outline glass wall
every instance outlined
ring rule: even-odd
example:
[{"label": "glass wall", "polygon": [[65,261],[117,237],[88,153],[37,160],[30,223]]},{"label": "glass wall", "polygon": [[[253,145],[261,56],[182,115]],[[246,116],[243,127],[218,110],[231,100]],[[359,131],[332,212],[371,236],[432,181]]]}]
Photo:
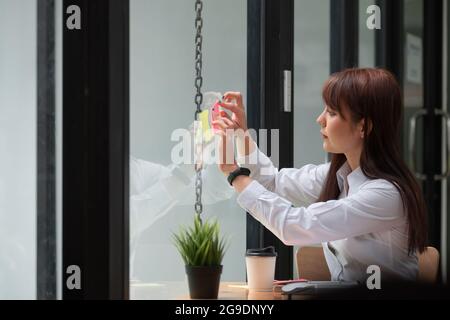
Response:
[{"label": "glass wall", "polygon": [[423,17],[423,0],[406,0],[404,3],[404,51],[404,60],[405,64],[404,71],[404,90],[405,108],[423,108],[423,52],[423,30],[424,26]]},{"label": "glass wall", "polygon": [[1,155],[0,160],[0,299],[36,299],[36,187],[37,173],[36,168],[37,156],[36,140],[37,124],[37,90],[36,86],[37,70],[36,64],[37,44],[36,40],[37,12],[36,0],[0,0],[0,145]]},{"label": "glass wall", "polygon": [[[404,13],[403,55],[404,59],[403,85],[404,103],[404,137],[409,137],[410,125],[410,121],[413,116],[424,107],[423,86],[423,32],[424,28],[423,13],[423,0],[406,0],[403,7]],[[416,164],[415,168],[411,167],[414,172],[422,172],[423,160],[423,117],[418,117],[415,137],[416,153],[415,158]],[[403,143],[403,151],[405,159],[409,159],[410,165],[412,165],[408,148],[408,143]]]},{"label": "glass wall", "polygon": [[367,26],[367,19],[372,15],[373,15],[372,11],[368,11],[371,13],[367,13],[367,9],[374,4],[374,0],[359,0],[359,53],[359,57],[358,61],[359,67],[375,67],[375,34],[376,30],[369,29]]},{"label": "glass wall", "polygon": [[[143,298],[158,299],[173,298],[173,293],[167,290],[168,282],[186,282],[184,264],[171,239],[171,234],[182,225],[192,225],[194,214],[194,166],[175,163],[172,155],[173,151],[180,143],[177,137],[171,138],[177,129],[189,130],[194,120],[194,87],[195,19],[194,2],[182,0],[130,0],[130,9],[130,264],[131,298]],[[203,92],[213,91],[217,92],[238,91],[246,93],[247,0],[224,1],[212,0],[203,3]],[[219,172],[216,164],[206,164],[203,174],[203,185],[204,218],[216,217],[219,222],[222,234],[229,238],[230,245],[223,262],[222,281],[245,281],[246,214],[236,203],[234,191],[227,183],[223,174]]]},{"label": "glass wall", "polygon": [[[61,136],[62,95],[61,84],[62,30],[56,26],[62,25],[62,2],[50,0],[0,0],[0,148],[2,156],[0,158],[0,299],[53,299],[61,297],[61,178]],[[58,22],[53,21],[55,14],[58,18]]]},{"label": "glass wall", "polygon": [[[320,128],[316,121],[324,107],[321,94],[322,85],[329,75],[330,69],[330,5],[328,1],[295,0],[294,5],[294,117],[294,167],[299,168],[304,165],[325,163],[327,155],[322,146],[323,142],[320,133]],[[295,274],[297,271],[294,265]]]}]

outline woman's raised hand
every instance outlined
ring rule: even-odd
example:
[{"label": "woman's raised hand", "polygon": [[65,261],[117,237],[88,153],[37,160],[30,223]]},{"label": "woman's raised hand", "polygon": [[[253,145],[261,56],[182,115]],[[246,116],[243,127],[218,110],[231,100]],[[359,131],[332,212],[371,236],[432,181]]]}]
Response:
[{"label": "woman's raised hand", "polygon": [[[212,123],[217,125],[221,130],[224,133],[229,130],[238,131],[236,136],[237,144],[237,151],[240,156],[245,156],[251,153],[256,148],[256,144],[253,141],[248,131],[246,115],[242,100],[242,95],[238,92],[228,92],[224,94],[223,99],[222,107],[232,112],[231,118],[224,112],[221,113],[219,118]],[[222,137],[228,140],[225,136]]]},{"label": "woman's raised hand", "polygon": [[245,110],[243,105],[241,93],[237,92],[228,92],[223,95],[223,102],[219,105],[233,113],[230,119],[224,111],[219,118],[212,123],[219,125],[223,129],[231,129],[235,130],[238,129],[242,129],[244,133],[248,130],[246,117]]}]

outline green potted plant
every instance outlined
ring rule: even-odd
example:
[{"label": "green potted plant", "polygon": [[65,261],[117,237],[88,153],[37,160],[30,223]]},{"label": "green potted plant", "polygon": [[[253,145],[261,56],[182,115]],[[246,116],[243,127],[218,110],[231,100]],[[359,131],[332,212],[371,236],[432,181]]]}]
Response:
[{"label": "green potted plant", "polygon": [[190,295],[191,299],[217,299],[218,295],[221,274],[223,269],[222,262],[226,249],[227,244],[225,240],[219,236],[219,225],[217,221],[208,221],[202,222],[198,214],[195,214],[194,225],[190,227],[181,227],[178,233],[173,235],[174,243],[178,250],[184,262],[188,280]]}]

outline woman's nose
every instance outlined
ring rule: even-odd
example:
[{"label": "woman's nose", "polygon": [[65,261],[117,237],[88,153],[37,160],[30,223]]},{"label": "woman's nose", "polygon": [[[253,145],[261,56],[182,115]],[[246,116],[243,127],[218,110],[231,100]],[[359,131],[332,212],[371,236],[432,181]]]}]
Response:
[{"label": "woman's nose", "polygon": [[324,123],[324,115],[325,111],[323,111],[318,117],[316,120],[316,121],[319,125],[323,127],[325,126]]}]

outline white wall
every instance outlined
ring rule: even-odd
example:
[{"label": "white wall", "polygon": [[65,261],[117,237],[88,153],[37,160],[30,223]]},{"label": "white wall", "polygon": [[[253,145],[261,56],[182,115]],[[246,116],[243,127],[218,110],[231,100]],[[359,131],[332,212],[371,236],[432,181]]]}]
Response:
[{"label": "white wall", "polygon": [[[169,140],[172,132],[175,128],[186,128],[193,122],[195,106],[194,102],[194,2],[182,0],[130,0],[130,141],[131,155],[155,164],[166,166],[171,163],[170,154],[176,143]],[[204,2],[204,18],[203,69],[204,83],[203,91],[240,91],[246,94],[246,60],[247,0],[209,0]],[[177,230],[180,224],[191,224],[193,220],[193,201],[188,201],[183,205],[178,205],[168,211],[144,231],[138,242],[135,266],[135,277],[144,282],[184,280],[185,276],[184,265],[178,253],[170,240],[171,232]],[[218,216],[223,234],[231,238],[231,245],[225,256],[222,280],[245,281],[246,216],[244,211],[237,206],[234,196],[230,199],[206,205],[204,209],[206,217]],[[205,191],[226,181],[224,176],[212,167],[206,179]],[[188,199],[194,192],[194,188],[187,188]],[[152,204],[163,201],[164,194]],[[146,213],[150,215],[156,213],[149,209]]]},{"label": "white wall", "polygon": [[36,138],[36,111],[37,107],[36,86],[36,0],[0,0],[0,161],[0,299],[36,299]]}]

